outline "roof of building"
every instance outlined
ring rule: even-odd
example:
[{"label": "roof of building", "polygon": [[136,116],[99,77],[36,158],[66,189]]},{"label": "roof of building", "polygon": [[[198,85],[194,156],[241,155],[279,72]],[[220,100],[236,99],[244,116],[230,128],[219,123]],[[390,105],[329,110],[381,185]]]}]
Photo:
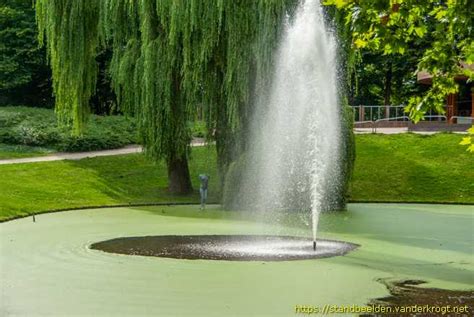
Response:
[{"label": "roof of building", "polygon": [[[432,75],[426,71],[422,70],[417,73],[417,79],[418,83],[429,85],[433,84],[432,83]],[[455,76],[455,80],[458,81],[462,82],[467,80],[468,78],[465,74],[460,74]],[[461,63],[461,68],[474,70],[474,64],[469,64],[462,62]]]}]

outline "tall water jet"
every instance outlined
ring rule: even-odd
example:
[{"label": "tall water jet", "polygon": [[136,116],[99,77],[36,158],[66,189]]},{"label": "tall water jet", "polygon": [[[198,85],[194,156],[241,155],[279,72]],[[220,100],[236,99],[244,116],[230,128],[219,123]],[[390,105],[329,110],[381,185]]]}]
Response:
[{"label": "tall water jet", "polygon": [[326,28],[323,10],[318,0],[305,0],[300,3],[293,18],[288,18],[276,56],[274,73],[268,95],[261,96],[251,126],[249,151],[246,155],[246,165],[241,189],[244,193],[241,203],[247,207],[263,211],[288,210],[306,210],[311,213],[314,243],[316,241],[319,213],[330,208],[331,195],[341,183],[339,169],[341,133],[341,111],[339,106],[336,61],[337,50],[334,35]]}]

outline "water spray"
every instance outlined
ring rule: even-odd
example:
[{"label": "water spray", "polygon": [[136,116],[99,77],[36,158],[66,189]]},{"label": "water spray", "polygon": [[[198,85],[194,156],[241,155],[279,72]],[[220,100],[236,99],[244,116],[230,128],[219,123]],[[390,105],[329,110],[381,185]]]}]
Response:
[{"label": "water spray", "polygon": [[[300,209],[310,213],[306,219],[312,222],[312,232],[313,250],[316,251],[318,222],[320,213],[328,209],[329,196],[340,182],[337,163],[341,154],[341,120],[338,100],[337,43],[333,33],[326,28],[324,11],[319,0],[301,0],[294,18],[285,22],[285,28],[275,56],[274,70],[268,90],[257,100],[265,111],[257,111],[252,119],[249,148],[249,168],[246,169],[241,188],[256,188],[250,195],[242,195],[249,206],[253,206],[257,210],[268,211],[276,209]],[[291,104],[291,111],[287,110]]]}]

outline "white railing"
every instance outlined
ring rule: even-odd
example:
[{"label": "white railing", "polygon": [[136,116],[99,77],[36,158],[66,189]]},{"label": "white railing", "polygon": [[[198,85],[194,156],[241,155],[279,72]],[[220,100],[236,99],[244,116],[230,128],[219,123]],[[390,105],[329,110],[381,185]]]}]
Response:
[{"label": "white railing", "polygon": [[372,121],[355,121],[353,122],[354,126],[354,129],[358,128],[356,126],[356,125],[361,124],[368,124],[372,126],[370,127],[372,131],[373,134],[374,132],[374,123],[376,122]]},{"label": "white railing", "polygon": [[[372,132],[375,133],[377,132],[377,128],[379,123],[381,122],[388,121],[408,121],[411,119],[407,116],[399,116],[401,117],[385,118],[374,121],[373,127],[372,128]],[[438,119],[438,121],[443,121],[439,119],[441,119],[447,120],[447,117],[443,115],[425,115],[424,118],[425,120],[424,121],[434,121],[431,119]],[[427,120],[425,119],[429,119],[430,120]],[[399,120],[402,119],[404,120]]]},{"label": "white railing", "polygon": [[[395,121],[406,121],[405,118],[406,118],[404,110],[405,106],[403,105],[395,105],[397,106],[389,105],[360,105],[358,106],[352,106],[354,113],[354,122],[362,123],[373,122],[382,119],[389,119],[390,122],[396,118],[402,118]],[[430,110],[425,117],[425,119],[430,119],[427,121],[437,121],[432,119],[440,118],[438,113],[432,110]]]},{"label": "white railing", "polygon": [[472,124],[474,123],[474,119],[473,117],[463,116],[452,116],[449,121],[450,123],[454,123],[454,120],[456,120],[456,123],[460,124],[459,119],[466,122],[461,122],[464,124]]},{"label": "white railing", "polygon": [[[354,129],[359,125],[364,125],[371,129],[372,133],[376,133],[379,123],[383,122],[392,121],[401,122],[410,121],[410,118],[405,114],[404,110],[405,106],[401,105],[396,106],[382,105],[362,105],[358,106],[352,106],[354,113]],[[448,121],[447,115],[442,115],[432,110],[431,110],[424,116],[423,121],[434,122],[443,122],[451,124],[474,124],[474,118],[467,116],[451,116]]]},{"label": "white railing", "polygon": [[[400,122],[401,121],[410,121],[410,118],[407,116],[399,116],[397,117],[393,117],[383,118],[376,120],[372,121],[368,120],[364,121],[354,121],[354,127],[355,129],[358,124],[366,124],[370,125],[370,128],[372,133],[376,133],[379,123],[383,122],[392,121]],[[444,115],[425,115],[424,117],[424,121],[433,121],[433,119],[437,119],[437,121],[443,122],[447,122],[447,117]],[[462,117],[455,116],[451,118],[471,118],[469,117]]]}]

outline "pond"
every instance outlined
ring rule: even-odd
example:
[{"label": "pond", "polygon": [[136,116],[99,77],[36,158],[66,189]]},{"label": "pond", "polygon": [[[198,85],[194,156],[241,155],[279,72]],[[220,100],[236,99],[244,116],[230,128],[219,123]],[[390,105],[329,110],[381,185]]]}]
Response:
[{"label": "pond", "polygon": [[381,281],[422,280],[428,282],[419,286],[455,290],[471,290],[473,284],[472,237],[474,206],[398,204],[349,204],[347,212],[323,214],[320,221],[320,238],[349,242],[359,246],[345,255],[328,258],[272,262],[266,261],[240,261],[192,260],[109,253],[89,248],[94,243],[122,237],[193,235],[278,235],[301,237],[301,229],[293,226],[274,225],[247,221],[236,213],[221,211],[218,206],[212,206],[205,212],[198,212],[198,206],[144,207],[93,209],[38,215],[35,223],[29,217],[0,224],[0,259],[1,301],[0,315],[18,314],[72,315],[191,315],[196,316],[249,315],[294,316],[296,305],[365,305],[373,299],[389,295],[387,288]]}]

